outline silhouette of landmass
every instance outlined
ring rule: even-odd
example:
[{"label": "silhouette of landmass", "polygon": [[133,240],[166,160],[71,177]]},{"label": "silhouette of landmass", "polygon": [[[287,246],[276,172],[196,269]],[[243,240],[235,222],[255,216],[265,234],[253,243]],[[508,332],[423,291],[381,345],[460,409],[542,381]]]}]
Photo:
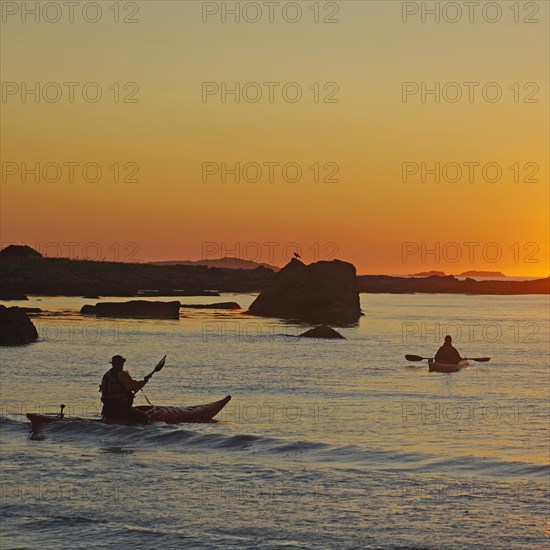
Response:
[{"label": "silhouette of landmass", "polygon": [[422,277],[435,276],[439,276],[443,277],[447,275],[442,271],[437,271],[433,270],[431,271],[421,272],[409,275],[409,276],[414,277]]},{"label": "silhouette of landmass", "polygon": [[[169,296],[216,295],[211,291],[228,292],[262,292],[277,274],[272,270],[262,266],[251,269],[220,268],[201,265],[163,265],[75,260],[60,258],[45,258],[28,250],[11,250],[18,253],[0,253],[0,257],[0,279],[1,299],[24,299],[26,294],[80,296]],[[485,280],[477,281],[471,278],[460,280],[453,276],[403,277],[380,275],[362,275],[357,277],[360,293],[453,293],[476,294],[550,294],[550,278],[522,281]]]},{"label": "silhouette of landmass", "polygon": [[233,269],[254,269],[260,266],[270,269],[273,271],[279,271],[280,268],[266,263],[260,263],[239,258],[225,257],[218,259],[206,259],[194,261],[190,260],[159,261],[155,262],[148,262],[152,264],[161,266],[166,265],[202,265],[210,267]]},{"label": "silhouette of landmass", "polygon": [[451,275],[443,277],[438,276],[426,277],[397,277],[381,275],[363,275],[358,277],[360,292],[369,293],[452,293],[498,295],[529,294],[550,294],[550,278],[522,281],[510,281],[488,280],[479,281],[469,278],[461,280]]},{"label": "silhouette of landmass", "polygon": [[22,261],[18,258],[0,258],[0,286],[2,293],[8,295],[16,293],[27,294],[76,296],[173,296],[218,295],[211,291],[228,292],[260,292],[274,275],[273,271],[262,266],[246,270],[214,268],[200,265],[196,266],[178,265],[160,266],[148,264],[85,261],[60,258],[46,258]]},{"label": "silhouette of landmass", "polygon": [[[489,278],[503,278],[507,277],[502,273],[497,271],[470,270],[459,274],[454,277],[466,277]],[[408,275],[410,277],[429,277],[433,276],[446,277],[446,273],[442,271],[432,270],[431,271],[421,272]]]}]

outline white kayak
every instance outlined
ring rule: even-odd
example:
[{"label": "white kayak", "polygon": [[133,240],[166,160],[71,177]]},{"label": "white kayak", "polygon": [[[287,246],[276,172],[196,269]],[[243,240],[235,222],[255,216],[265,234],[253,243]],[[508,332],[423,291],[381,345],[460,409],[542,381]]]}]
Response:
[{"label": "white kayak", "polygon": [[460,370],[469,366],[468,360],[463,360],[457,364],[453,364],[437,362],[432,359],[428,359],[429,372],[440,372],[447,373],[456,372]]}]

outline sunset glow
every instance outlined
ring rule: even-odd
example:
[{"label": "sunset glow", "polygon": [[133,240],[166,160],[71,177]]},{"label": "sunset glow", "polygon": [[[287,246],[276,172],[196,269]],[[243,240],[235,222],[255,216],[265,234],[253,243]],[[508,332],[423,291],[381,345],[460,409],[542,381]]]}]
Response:
[{"label": "sunset glow", "polygon": [[[285,244],[297,242],[306,261],[334,257],[354,262],[360,273],[409,273],[433,268],[453,273],[471,269],[497,270],[509,275],[548,276],[549,227],[548,223],[548,25],[518,26],[506,12],[499,23],[429,24],[410,14],[404,24],[401,2],[341,2],[338,24],[318,25],[308,18],[283,26],[263,21],[253,24],[222,23],[219,16],[209,15],[203,24],[201,2],[142,2],[137,24],[87,23],[77,18],[74,23],[22,25],[19,15],[7,15],[2,34],[2,241],[35,245],[97,242],[106,253],[115,244],[137,243],[137,261],[202,258],[204,243],[213,242],[230,251],[246,249],[250,260],[257,257],[258,244],[264,251],[258,261],[283,265]],[[448,254],[402,257],[403,242],[414,242],[428,250],[444,249]],[[295,104],[282,99],[284,86],[293,82],[299,85],[304,97]],[[252,165],[238,183],[231,173],[237,163],[261,165],[261,178]],[[285,177],[283,166],[295,162],[303,174],[295,183],[293,166]],[[481,253],[489,242],[501,248],[500,257]],[[203,177],[204,163],[218,163],[219,172]],[[95,183],[96,167],[81,168],[87,163],[98,163],[103,174]],[[548,22],[548,4],[540,3],[540,19]],[[463,243],[479,243],[473,260]],[[228,92],[223,103],[222,89],[240,88],[240,96]],[[449,242],[461,245],[460,256],[450,252]],[[273,258],[265,243],[280,243]],[[96,103],[83,99],[96,97],[98,88],[103,95]],[[73,178],[64,163],[75,163]],[[274,163],[272,182],[266,163]],[[286,87],[290,99],[298,88]],[[499,89],[503,97],[491,103]]]}]

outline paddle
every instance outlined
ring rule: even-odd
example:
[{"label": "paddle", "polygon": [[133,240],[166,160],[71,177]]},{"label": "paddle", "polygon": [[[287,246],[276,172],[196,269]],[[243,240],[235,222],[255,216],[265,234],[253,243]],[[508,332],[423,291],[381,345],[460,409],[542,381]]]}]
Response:
[{"label": "paddle", "polygon": [[[153,371],[148,375],[144,377],[144,381],[147,383],[152,376],[155,372],[159,372],[164,367],[166,359],[166,354],[159,362],[155,367]],[[146,400],[149,405],[154,406],[150,401],[145,393],[142,388],[140,388]]]},{"label": "paddle", "polygon": [[144,381],[148,382],[149,380],[155,372],[160,372],[158,371],[162,370],[165,365],[166,358],[166,354],[159,362],[151,373],[144,377]]},{"label": "paddle", "polygon": [[[414,355],[405,355],[405,358],[409,361],[422,361],[428,359],[434,360],[432,359],[434,358],[425,358],[420,356]],[[490,361],[491,357],[484,357],[480,358],[462,358],[465,360],[469,360],[479,362],[486,362]]]}]

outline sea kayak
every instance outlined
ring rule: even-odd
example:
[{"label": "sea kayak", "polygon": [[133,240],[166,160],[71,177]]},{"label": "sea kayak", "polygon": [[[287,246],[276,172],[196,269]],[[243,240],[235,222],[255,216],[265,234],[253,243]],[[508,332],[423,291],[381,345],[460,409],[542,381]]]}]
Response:
[{"label": "sea kayak", "polygon": [[[207,422],[212,420],[225,406],[231,399],[230,394],[223,399],[212,403],[185,407],[155,406],[148,405],[138,406],[136,408],[147,413],[150,417],[152,422],[163,422],[171,424],[189,422]],[[106,418],[84,418],[72,416],[67,416],[59,414],[49,414],[27,413],[27,417],[31,422],[33,430],[44,424],[55,422],[72,422],[76,421],[95,422],[109,424],[119,424],[126,425],[135,423],[130,421],[123,421]]]},{"label": "sea kayak", "polygon": [[432,359],[429,359],[428,362],[430,372],[438,372],[449,373],[456,372],[468,366],[469,364],[467,360],[463,360],[457,364],[453,364],[437,362]]}]

